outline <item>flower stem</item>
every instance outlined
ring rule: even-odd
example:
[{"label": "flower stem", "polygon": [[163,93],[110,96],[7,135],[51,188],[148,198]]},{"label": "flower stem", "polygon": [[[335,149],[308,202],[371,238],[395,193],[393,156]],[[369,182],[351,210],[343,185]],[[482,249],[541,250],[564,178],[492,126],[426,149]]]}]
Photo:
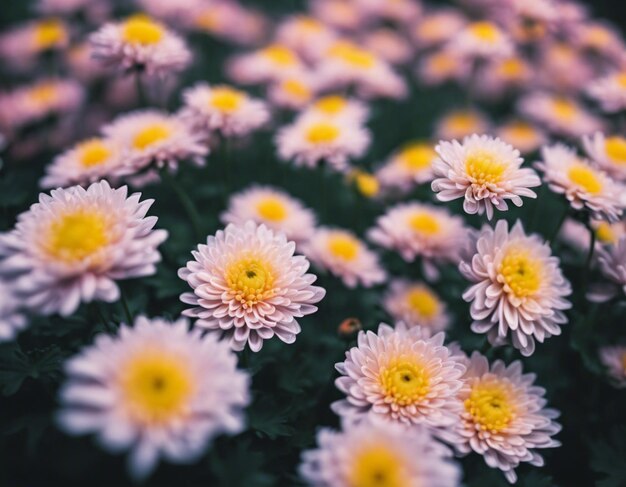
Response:
[{"label": "flower stem", "polygon": [[131,326],[133,323],[133,316],[131,312],[126,298],[123,291],[120,292],[120,297],[126,318],[127,322],[127,325]]},{"label": "flower stem", "polygon": [[584,269],[583,273],[582,290],[584,292],[586,291],[590,272],[591,270],[591,265],[594,253],[596,241],[596,233],[589,223],[587,223],[586,226],[589,231],[590,235],[590,245],[588,251]]},{"label": "flower stem", "polygon": [[166,181],[177,196],[181,204],[185,210],[194,230],[197,238],[202,238],[203,234],[201,220],[200,216],[195,205],[185,190],[168,170],[167,166],[164,166],[160,171],[161,178]]},{"label": "flower stem", "polygon": [[141,79],[141,72],[137,70],[134,74],[137,99],[138,104],[140,108],[144,108],[148,106],[148,101],[146,91]]},{"label": "flower stem", "polygon": [[567,217],[569,213],[569,206],[566,206],[564,211],[559,220],[548,241],[552,244],[557,237],[561,228]]}]

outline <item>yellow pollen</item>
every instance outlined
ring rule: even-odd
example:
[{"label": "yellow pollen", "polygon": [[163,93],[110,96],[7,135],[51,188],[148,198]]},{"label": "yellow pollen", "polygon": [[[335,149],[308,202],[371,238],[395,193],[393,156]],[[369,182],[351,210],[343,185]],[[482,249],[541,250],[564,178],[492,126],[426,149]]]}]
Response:
[{"label": "yellow pollen", "polygon": [[557,98],[553,100],[553,108],[555,115],[559,118],[563,120],[570,120],[576,115],[577,109],[575,105],[570,101],[566,99],[561,98]]},{"label": "yellow pollen", "polygon": [[524,66],[521,61],[517,58],[509,58],[501,63],[499,66],[499,71],[503,76],[507,78],[514,79],[518,78],[523,75],[524,71]]},{"label": "yellow pollen", "polygon": [[105,162],[111,155],[111,151],[101,139],[91,139],[81,143],[77,147],[78,150],[80,163],[85,167],[91,167],[99,165]]},{"label": "yellow pollen", "polygon": [[439,301],[436,295],[426,288],[420,286],[414,288],[409,291],[406,297],[406,301],[410,309],[415,312],[420,316],[428,319],[433,317],[439,312]]},{"label": "yellow pollen", "polygon": [[430,145],[423,143],[417,143],[409,146],[402,150],[399,156],[402,165],[408,169],[416,172],[430,167],[436,155],[436,154]]},{"label": "yellow pollen", "polygon": [[610,159],[619,164],[626,164],[626,139],[622,137],[618,136],[610,136],[605,139],[605,148],[606,152]]},{"label": "yellow pollen", "polygon": [[133,139],[133,147],[139,150],[143,150],[156,143],[167,139],[171,133],[171,129],[166,124],[157,123],[145,127],[136,134]]},{"label": "yellow pollen", "polygon": [[418,212],[410,217],[409,224],[413,230],[421,234],[428,235],[433,235],[437,234],[440,230],[440,225],[436,217],[430,214],[423,212]]},{"label": "yellow pollen", "polygon": [[492,185],[500,182],[507,166],[503,163],[497,160],[494,154],[484,151],[477,151],[468,155],[465,164],[465,169],[468,177],[473,184],[482,185]]},{"label": "yellow pollen", "polygon": [[594,170],[586,165],[579,163],[575,163],[568,171],[568,176],[571,182],[588,193],[595,194],[599,193],[602,189],[602,184]]},{"label": "yellow pollen", "polygon": [[193,392],[193,384],[192,375],[184,357],[178,357],[164,354],[160,351],[154,350],[141,353],[125,364],[120,383],[124,397],[128,402],[129,412],[140,422],[150,424],[163,424],[186,414],[188,401]]},{"label": "yellow pollen", "polygon": [[497,42],[500,38],[500,30],[493,24],[489,22],[484,21],[482,22],[476,22],[472,24],[469,28],[471,33],[476,37],[481,40],[489,43],[493,43]]},{"label": "yellow pollen", "polygon": [[57,99],[58,93],[56,84],[52,83],[41,83],[34,87],[30,90],[28,95],[31,100],[39,105],[47,105],[52,103]]},{"label": "yellow pollen", "polygon": [[348,487],[403,487],[408,485],[403,460],[394,452],[387,447],[381,445],[379,446],[369,446],[362,448],[355,457],[351,467],[348,482]]},{"label": "yellow pollen", "polygon": [[297,57],[289,48],[276,44],[267,47],[262,51],[263,55],[271,61],[276,64],[282,66],[291,66],[297,64]]},{"label": "yellow pollen", "polygon": [[282,201],[275,197],[270,196],[264,198],[258,202],[257,207],[258,214],[264,219],[276,222],[284,220],[287,215],[287,211],[286,207]]},{"label": "yellow pollen", "polygon": [[346,107],[347,103],[346,99],[341,96],[337,95],[330,95],[319,99],[315,103],[315,108],[324,113],[328,115],[335,115],[343,111]]},{"label": "yellow pollen", "polygon": [[74,212],[63,214],[51,223],[44,248],[47,254],[55,259],[67,262],[78,262],[95,254],[109,243],[110,239],[106,217],[99,212],[82,209]]},{"label": "yellow pollen", "polygon": [[306,134],[306,139],[313,144],[326,144],[334,142],[339,136],[340,132],[338,127],[328,122],[317,122],[309,127]]},{"label": "yellow pollen", "polygon": [[312,97],[312,93],[309,87],[296,79],[288,79],[282,83],[282,87],[285,92],[299,99],[304,100],[308,100]]},{"label": "yellow pollen", "polygon": [[135,15],[126,20],[123,26],[123,37],[124,41],[132,44],[151,45],[159,43],[163,37],[165,32],[163,27],[145,15]]},{"label": "yellow pollen", "polygon": [[464,402],[465,409],[471,416],[474,422],[482,427],[481,429],[494,433],[499,433],[506,429],[516,417],[516,408],[513,402],[513,393],[510,386],[506,383],[502,381],[493,379],[491,380],[487,379],[478,382],[473,385],[469,396]]},{"label": "yellow pollen", "polygon": [[225,271],[225,279],[230,289],[236,300],[246,308],[252,307],[260,301],[271,298],[275,295],[274,282],[274,273],[272,268],[269,263],[261,258],[251,257],[245,257],[230,264]]},{"label": "yellow pollen", "polygon": [[372,53],[349,42],[339,42],[330,48],[329,53],[330,56],[341,60],[348,64],[358,68],[367,69],[372,68],[375,64],[376,58]]},{"label": "yellow pollen", "polygon": [[399,358],[380,369],[381,370],[379,378],[381,387],[386,399],[392,403],[401,406],[409,406],[422,402],[430,390],[430,378],[425,366],[414,359],[407,357],[399,357]]},{"label": "yellow pollen", "polygon": [[346,261],[351,261],[355,259],[359,252],[360,244],[358,240],[350,235],[338,233],[329,237],[327,245],[328,245],[328,249],[332,255]]},{"label": "yellow pollen", "polygon": [[67,34],[64,26],[60,21],[53,19],[39,22],[35,27],[34,38],[34,43],[39,50],[45,50],[57,46],[65,41]]},{"label": "yellow pollen", "polygon": [[604,222],[599,222],[595,229],[596,236],[601,243],[613,244],[617,242],[617,237],[610,223]]},{"label": "yellow pollen", "polygon": [[371,174],[361,171],[356,171],[354,176],[357,189],[363,195],[367,197],[373,197],[377,195],[380,189],[380,185],[376,177]]},{"label": "yellow pollen", "polygon": [[527,250],[517,247],[512,247],[506,251],[498,269],[504,283],[515,297],[521,298],[533,295],[538,291],[541,285],[542,277],[542,266],[541,262],[531,256]]},{"label": "yellow pollen", "polygon": [[225,86],[219,86],[211,90],[211,97],[210,104],[218,110],[227,113],[231,113],[239,109],[245,97],[244,93],[238,90]]}]

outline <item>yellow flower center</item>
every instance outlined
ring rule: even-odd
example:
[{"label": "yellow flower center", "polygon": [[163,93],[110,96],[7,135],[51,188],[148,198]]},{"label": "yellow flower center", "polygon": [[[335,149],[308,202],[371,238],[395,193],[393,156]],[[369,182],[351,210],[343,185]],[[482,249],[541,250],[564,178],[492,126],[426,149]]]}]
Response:
[{"label": "yellow flower center", "polygon": [[155,124],[146,126],[135,135],[133,141],[133,147],[139,150],[143,150],[154,144],[162,141],[168,138],[171,133],[170,127],[161,123],[157,123]]},{"label": "yellow flower center", "polygon": [[359,192],[363,195],[367,197],[373,197],[377,195],[380,189],[380,185],[376,177],[371,174],[361,171],[356,171],[355,178],[356,186]]},{"label": "yellow flower center", "polygon": [[351,487],[403,487],[408,485],[403,460],[395,453],[387,447],[382,446],[370,446],[361,449],[355,457],[351,466],[348,484]]},{"label": "yellow flower center", "polygon": [[164,28],[158,23],[144,15],[137,15],[130,18],[123,24],[122,35],[125,42],[133,44],[152,45],[159,43],[165,34]]},{"label": "yellow flower center", "polygon": [[264,56],[274,63],[281,66],[285,67],[295,65],[297,62],[297,58],[295,54],[288,48],[280,45],[275,44],[265,48],[262,52]]},{"label": "yellow flower center", "polygon": [[429,168],[436,155],[435,151],[427,144],[417,143],[419,144],[414,144],[402,150],[399,156],[403,166],[412,171],[418,171]]},{"label": "yellow flower center", "polygon": [[620,87],[626,89],[626,72],[624,72],[617,74],[615,77],[615,79]]},{"label": "yellow flower center", "polygon": [[193,392],[193,379],[187,363],[183,357],[177,357],[165,354],[160,351],[149,351],[141,353],[127,364],[122,372],[121,387],[124,396],[127,401],[130,412],[139,421],[150,424],[167,422],[186,414],[188,401]]},{"label": "yellow flower center", "polygon": [[376,58],[372,53],[353,44],[348,42],[339,42],[330,48],[329,55],[341,60],[348,64],[358,68],[365,69],[372,68],[375,64]]},{"label": "yellow flower center", "polygon": [[439,302],[437,296],[428,289],[421,287],[415,287],[409,291],[406,297],[406,301],[410,309],[420,316],[428,319],[433,317],[439,312]]},{"label": "yellow flower center", "polygon": [[431,56],[428,61],[431,68],[436,73],[440,74],[444,74],[453,72],[457,65],[457,60],[452,56],[444,52],[440,52],[442,53],[437,53]]},{"label": "yellow flower center", "polygon": [[381,387],[385,396],[385,400],[393,403],[399,406],[406,406],[413,405],[422,401],[426,396],[430,389],[430,380],[429,375],[424,365],[412,358],[406,357],[400,357],[381,369],[379,378]]},{"label": "yellow flower center", "polygon": [[571,182],[587,192],[593,194],[599,193],[602,189],[602,184],[594,170],[588,166],[580,163],[572,165],[572,166],[568,171],[568,176]]},{"label": "yellow flower center", "polygon": [[211,97],[210,104],[219,111],[230,113],[236,111],[241,105],[245,97],[244,93],[238,90],[225,86],[223,86],[214,88],[211,92]]},{"label": "yellow flower center", "polygon": [[471,33],[477,38],[481,40],[489,43],[493,43],[497,42],[500,38],[500,31],[496,25],[486,21],[481,22],[476,22],[472,24],[469,28]]},{"label": "yellow flower center", "polygon": [[331,143],[337,139],[340,133],[339,128],[335,125],[328,122],[317,122],[309,127],[306,134],[306,139],[313,144],[326,144]]},{"label": "yellow flower center", "polygon": [[107,221],[104,215],[99,212],[86,209],[81,209],[74,212],[64,214],[52,221],[49,229],[45,246],[46,252],[53,258],[66,262],[78,262],[96,253],[108,244],[110,240]]},{"label": "yellow flower center", "polygon": [[245,308],[250,307],[256,304],[260,301],[270,298],[275,295],[274,284],[274,273],[270,264],[261,258],[251,257],[245,257],[229,265],[225,272],[225,278],[231,292],[235,294],[235,299],[242,304]]},{"label": "yellow flower center", "polygon": [[439,222],[436,217],[430,214],[423,212],[418,212],[410,217],[409,222],[410,227],[416,232],[421,234],[428,235],[433,235],[437,234],[440,230],[440,226]]},{"label": "yellow flower center", "polygon": [[43,83],[34,87],[30,90],[28,95],[30,99],[34,102],[39,105],[48,105],[52,103],[56,100],[58,95],[57,86],[53,83]]},{"label": "yellow flower center", "polygon": [[520,140],[527,140],[532,139],[536,136],[536,132],[534,128],[530,125],[526,123],[522,122],[514,122],[504,129],[506,133],[510,138]]},{"label": "yellow flower center", "polygon": [[570,120],[576,115],[577,111],[577,107],[570,101],[566,99],[558,98],[553,101],[553,108],[555,115],[559,118],[563,120]]},{"label": "yellow flower center", "polygon": [[595,230],[596,235],[599,241],[609,244],[613,244],[617,242],[617,237],[610,223],[604,222],[599,222],[596,227]]},{"label": "yellow flower center", "polygon": [[607,154],[611,160],[620,164],[626,164],[626,139],[620,136],[610,136],[605,139],[605,149]]},{"label": "yellow flower center", "polygon": [[90,139],[78,145],[79,160],[82,165],[87,168],[99,165],[105,162],[111,155],[111,151],[101,139]]},{"label": "yellow flower center", "polygon": [[542,265],[540,261],[532,257],[526,249],[515,247],[511,247],[505,254],[499,267],[499,272],[504,282],[510,289],[513,295],[520,298],[532,295],[538,291],[540,287],[542,278]]},{"label": "yellow flower center", "polygon": [[304,100],[308,100],[312,97],[312,93],[309,87],[300,81],[296,79],[288,79],[282,83],[282,87],[285,92],[299,99]]},{"label": "yellow flower center", "polygon": [[330,95],[319,99],[315,103],[315,108],[324,113],[328,115],[335,115],[343,111],[347,105],[347,101],[344,97],[337,95]]},{"label": "yellow flower center", "polygon": [[300,17],[297,22],[297,29],[307,33],[312,33],[321,31],[323,27],[322,23],[315,19],[310,17]]},{"label": "yellow flower center", "polygon": [[56,46],[64,42],[66,38],[66,31],[64,26],[60,21],[53,19],[39,22],[35,27],[34,36],[34,43],[39,50],[45,50]]},{"label": "yellow flower center", "polygon": [[327,245],[328,245],[328,249],[334,256],[347,261],[351,261],[355,259],[359,252],[360,244],[358,240],[350,235],[344,234],[336,234],[329,237]]},{"label": "yellow flower center", "polygon": [[517,58],[509,58],[502,62],[499,66],[499,70],[500,74],[507,78],[512,79],[516,79],[523,75],[524,71],[524,66],[521,61]]},{"label": "yellow flower center", "polygon": [[285,219],[287,215],[287,209],[284,203],[278,198],[270,196],[262,199],[258,202],[257,207],[258,214],[264,219],[277,222]]},{"label": "yellow flower center", "polygon": [[451,131],[459,133],[466,134],[472,132],[476,132],[479,125],[479,121],[478,117],[471,113],[455,113],[447,118],[444,123]]},{"label": "yellow flower center", "polygon": [[478,151],[469,154],[466,160],[465,165],[466,172],[470,180],[473,184],[482,185],[496,184],[500,182],[507,166],[503,163],[496,159],[495,155],[491,153],[483,151]]},{"label": "yellow flower center", "polygon": [[510,386],[503,381],[493,379],[479,381],[473,385],[469,397],[465,400],[464,405],[466,410],[471,416],[474,422],[481,426],[481,429],[486,430],[492,433],[499,433],[506,429],[514,419],[516,415],[516,408],[512,398],[513,394]]}]

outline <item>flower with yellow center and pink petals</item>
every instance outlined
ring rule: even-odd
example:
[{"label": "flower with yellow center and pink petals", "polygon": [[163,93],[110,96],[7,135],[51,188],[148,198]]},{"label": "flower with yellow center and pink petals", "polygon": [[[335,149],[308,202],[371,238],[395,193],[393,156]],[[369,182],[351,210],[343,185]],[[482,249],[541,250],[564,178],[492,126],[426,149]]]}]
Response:
[{"label": "flower with yellow center and pink petals", "polygon": [[607,346],[600,349],[599,353],[601,362],[606,367],[607,372],[615,387],[620,388],[626,388],[626,346],[620,345],[613,346]]}]

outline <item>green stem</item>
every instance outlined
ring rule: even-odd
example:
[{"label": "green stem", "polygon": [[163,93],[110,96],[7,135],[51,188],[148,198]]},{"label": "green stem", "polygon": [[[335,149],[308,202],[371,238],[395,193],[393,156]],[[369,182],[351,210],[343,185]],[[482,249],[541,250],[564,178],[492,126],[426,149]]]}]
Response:
[{"label": "green stem", "polygon": [[590,235],[590,245],[588,251],[583,275],[583,279],[582,292],[586,292],[590,272],[591,270],[591,265],[594,253],[596,241],[596,233],[589,223],[587,223],[586,226],[589,231]]},{"label": "green stem", "polygon": [[140,108],[144,108],[148,106],[148,101],[146,92],[143,84],[141,78],[141,72],[137,70],[134,74],[136,92],[138,104]]},{"label": "green stem", "polygon": [[569,206],[566,206],[564,211],[559,220],[548,241],[551,243],[556,239],[562,226],[566,219],[569,213]]},{"label": "green stem", "polygon": [[126,298],[123,291],[121,289],[120,293],[120,297],[126,318],[127,322],[127,325],[131,326],[133,323],[133,316],[131,312]]},{"label": "green stem", "polygon": [[181,204],[185,210],[198,239],[203,237],[202,225],[200,216],[195,205],[185,190],[176,179],[170,173],[166,165],[160,170],[160,174],[163,180],[167,182],[177,196]]}]

